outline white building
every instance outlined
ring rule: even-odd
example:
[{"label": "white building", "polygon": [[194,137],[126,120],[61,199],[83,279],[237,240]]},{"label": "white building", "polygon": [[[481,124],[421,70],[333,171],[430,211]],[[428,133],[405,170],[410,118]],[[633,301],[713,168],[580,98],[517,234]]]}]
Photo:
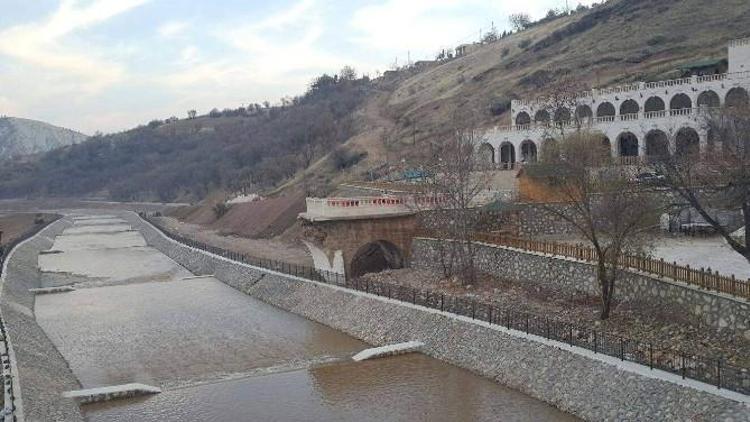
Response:
[{"label": "white building", "polygon": [[712,147],[712,141],[705,124],[706,111],[723,106],[750,102],[750,39],[730,41],[728,54],[729,68],[727,73],[648,83],[643,82],[603,89],[597,89],[583,93],[569,103],[574,106],[551,111],[548,100],[513,100],[511,107],[513,125],[497,128],[485,132],[486,142],[481,148],[494,162],[511,169],[516,163],[536,162],[538,152],[544,142],[559,135],[561,129],[583,124],[603,134],[603,143],[610,146],[613,157],[621,157],[626,162],[696,149],[703,151]]}]

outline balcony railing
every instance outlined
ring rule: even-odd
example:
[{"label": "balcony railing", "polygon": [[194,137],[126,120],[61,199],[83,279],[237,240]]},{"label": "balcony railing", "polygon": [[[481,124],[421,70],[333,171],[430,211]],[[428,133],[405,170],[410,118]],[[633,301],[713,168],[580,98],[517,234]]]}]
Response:
[{"label": "balcony railing", "polygon": [[[641,90],[651,90],[661,88],[700,84],[728,80],[739,80],[750,79],[750,71],[738,72],[698,76],[653,82],[640,82],[600,89],[595,89],[577,94],[576,98],[583,99],[598,96],[602,96],[640,91]],[[513,103],[522,106],[531,106],[549,103],[549,99],[542,97],[538,97],[534,99],[528,99],[514,100]],[[750,43],[748,40],[741,40],[737,42]]]},{"label": "balcony railing", "polygon": [[619,121],[633,121],[643,119],[656,119],[673,117],[697,116],[703,113],[709,113],[719,108],[703,107],[691,108],[663,110],[623,114],[618,115],[602,116],[562,122],[540,122],[523,125],[503,126],[495,126],[493,131],[500,132],[526,131],[535,130],[540,130],[556,128],[566,128],[587,127]]}]

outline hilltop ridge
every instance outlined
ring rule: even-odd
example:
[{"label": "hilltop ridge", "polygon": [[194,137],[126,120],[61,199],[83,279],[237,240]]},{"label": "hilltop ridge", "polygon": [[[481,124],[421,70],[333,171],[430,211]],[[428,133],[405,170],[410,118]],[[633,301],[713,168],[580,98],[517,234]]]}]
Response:
[{"label": "hilltop ridge", "polygon": [[548,84],[565,77],[593,89],[636,81],[651,81],[679,77],[679,66],[700,60],[725,58],[729,40],[750,36],[750,3],[745,0],[611,0],[590,9],[546,20],[493,42],[472,44],[465,54],[450,59],[421,62],[375,79],[344,80],[321,75],[307,92],[280,106],[231,109],[196,118],[159,121],[119,134],[94,137],[75,148],[63,148],[48,153],[20,168],[9,168],[0,176],[0,196],[37,195],[97,195],[119,200],[199,201],[217,192],[261,192],[264,196],[293,191],[318,196],[329,194],[339,183],[379,176],[430,151],[429,144],[442,141],[456,126],[481,129],[510,124],[510,101],[543,95]]}]

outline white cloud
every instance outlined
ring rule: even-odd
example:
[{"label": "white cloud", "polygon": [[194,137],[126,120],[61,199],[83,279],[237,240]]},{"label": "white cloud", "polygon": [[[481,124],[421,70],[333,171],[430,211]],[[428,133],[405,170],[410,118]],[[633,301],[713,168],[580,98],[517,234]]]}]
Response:
[{"label": "white cloud", "polygon": [[61,72],[56,79],[67,84],[74,84],[84,92],[90,93],[97,92],[123,78],[125,73],[122,66],[97,56],[97,52],[89,46],[74,46],[65,42],[65,37],[74,32],[105,21],[115,16],[145,3],[150,0],[97,0],[83,7],[78,0],[62,0],[57,10],[47,19],[41,22],[17,25],[0,32],[0,54],[8,56],[26,65],[31,65],[35,71],[42,72],[40,68]]},{"label": "white cloud", "polygon": [[165,23],[158,28],[157,31],[162,37],[167,38],[173,38],[181,35],[187,30],[189,26],[187,22],[178,21],[174,21]]},{"label": "white cloud", "polygon": [[467,9],[476,6],[477,1],[443,0],[414,0],[407,2],[396,0],[388,0],[382,3],[363,7],[355,12],[350,23],[357,34],[352,38],[353,43],[380,50],[399,51],[409,50],[420,52],[437,50],[442,46],[451,44],[477,29],[477,23],[463,14]]}]

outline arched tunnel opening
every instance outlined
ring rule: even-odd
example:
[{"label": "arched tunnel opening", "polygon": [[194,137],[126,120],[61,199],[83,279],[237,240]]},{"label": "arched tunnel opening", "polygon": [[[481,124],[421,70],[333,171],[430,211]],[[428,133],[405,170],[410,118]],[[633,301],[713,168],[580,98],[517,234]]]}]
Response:
[{"label": "arched tunnel opening", "polygon": [[351,262],[351,275],[356,278],[368,273],[376,273],[388,269],[399,269],[404,267],[404,257],[402,252],[397,246],[390,242],[383,240],[371,242],[359,248]]}]

